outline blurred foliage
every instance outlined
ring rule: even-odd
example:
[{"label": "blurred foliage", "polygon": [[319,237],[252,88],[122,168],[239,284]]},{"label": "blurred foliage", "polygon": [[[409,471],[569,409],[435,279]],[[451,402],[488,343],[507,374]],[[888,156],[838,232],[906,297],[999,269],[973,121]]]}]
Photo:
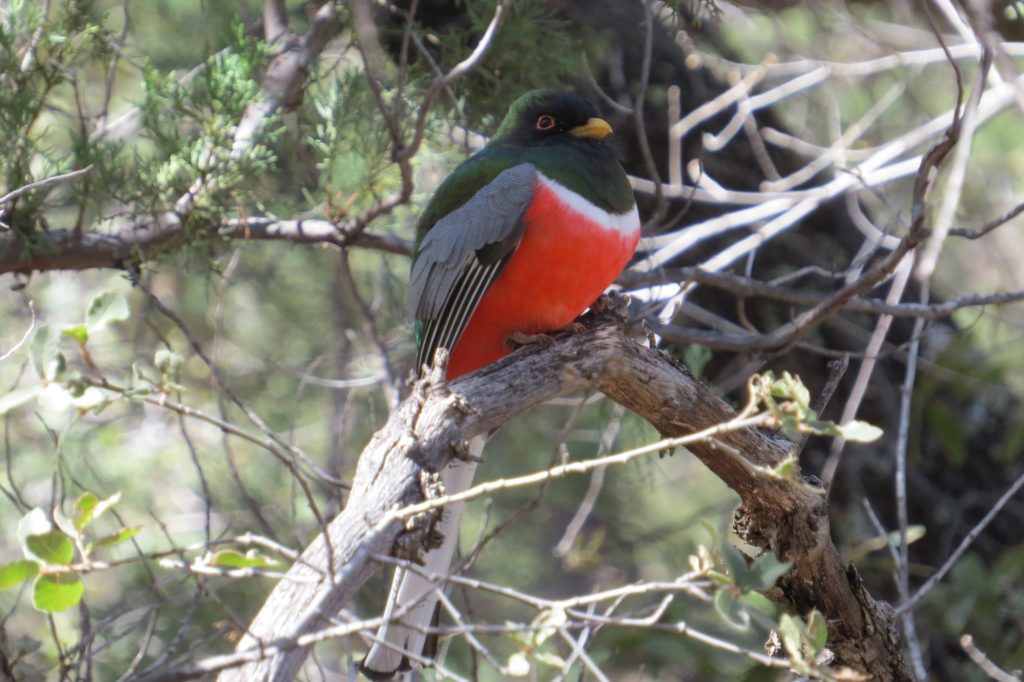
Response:
[{"label": "blurred foliage", "polygon": [[[81,660],[90,657],[94,679],[118,679],[138,656],[136,671],[230,650],[274,583],[271,577],[196,576],[187,568],[277,572],[288,560],[251,541],[248,532],[300,550],[318,529],[308,502],[286,467],[265,449],[166,407],[176,403],[258,435],[241,410],[228,399],[182,329],[160,311],[147,291],[176,314],[248,406],[331,476],[349,479],[359,450],[387,417],[382,347],[400,379],[410,370],[413,343],[405,315],[405,258],[378,252],[225,241],[209,228],[224,214],[345,218],[400,187],[390,140],[353,47],[349,18],[312,73],[300,108],[267,120],[259,143],[238,157],[230,152],[233,127],[255,96],[271,49],[258,38],[260,5],[168,0],[123,5],[117,0],[55,0],[45,16],[40,2],[8,0],[0,5],[0,194],[56,173],[92,165],[87,177],[19,198],[14,212],[0,216],[30,252],[45,229],[108,230],[168,209],[199,178],[217,178],[189,218],[189,241],[151,263],[140,257],[139,284],[112,272],[46,273],[2,282],[9,292],[0,298],[0,354],[28,339],[0,364],[0,416],[4,429],[0,530],[0,608],[5,614],[0,643],[20,678],[81,677]],[[588,487],[581,477],[552,482],[543,492],[516,489],[470,505],[461,531],[464,550],[505,520],[514,519],[476,559],[472,571],[491,581],[550,597],[703,571],[711,582],[712,604],[677,598],[665,615],[758,652],[774,628],[795,669],[808,673],[825,635],[820,617],[793,618],[757,595],[783,568],[770,554],[747,563],[722,533],[735,497],[685,453],[610,469],[592,514],[565,556],[551,556]],[[427,143],[414,160],[418,188],[413,202],[374,222],[374,231],[409,238],[417,209],[440,179],[467,152],[447,136],[452,121],[487,132],[510,97],[529,87],[563,85],[580,76],[582,49],[595,50],[584,30],[558,17],[544,1],[520,0],[480,69],[443,96],[427,123]],[[986,431],[986,403],[1022,400],[1021,312],[964,311],[955,318],[967,330],[928,356],[943,372],[925,373],[917,390],[915,429],[940,441],[951,477],[969,464],[973,436]],[[972,632],[980,647],[1008,668],[1024,668],[1024,558],[1019,540],[969,553],[922,603],[921,628],[945,679],[982,679],[955,646],[959,633]],[[536,470],[562,458],[592,457],[615,416],[611,405],[566,399],[509,424],[489,445],[479,481]],[[605,670],[639,679],[777,679],[780,674],[673,633],[607,628],[595,634],[594,655]],[[805,5],[728,17],[716,29],[735,54],[755,64],[768,54],[840,61],[858,60],[865,36],[848,29],[844,16]],[[1024,196],[1024,162],[1018,117],[998,116],[976,138],[961,220],[968,225],[1007,209],[990,197]],[[396,80],[382,77],[383,101],[404,108],[408,134],[419,95],[434,72],[427,55],[446,70],[465,57],[493,13],[493,1],[468,0],[447,29],[425,28],[401,95]],[[783,120],[825,146],[897,82],[882,72],[854,87],[833,89],[831,103],[808,95],[777,112]],[[972,279],[980,291],[1019,281],[1019,222],[969,252],[954,244],[944,254],[937,282],[951,291]],[[546,677],[569,653],[552,632],[560,614],[548,613],[532,637],[485,639],[511,667]],[[922,121],[948,108],[956,94],[919,78],[861,142],[866,149],[882,143],[906,119]],[[882,583],[890,578],[887,542],[855,514],[834,527]],[[780,412],[779,419],[798,432],[816,419],[805,395],[784,377],[767,383],[766,398],[795,399],[801,419]],[[359,641],[323,643],[316,664],[336,675],[363,653]],[[488,595],[472,595],[473,612],[530,623],[537,615]],[[611,446],[620,450],[653,440],[651,428],[627,414]],[[388,578],[381,574],[352,606],[363,616],[379,612]],[[893,20],[892,9],[882,2],[843,7],[861,24]],[[1020,461],[1024,414],[1017,414],[1001,442],[1006,462]],[[318,483],[312,496],[324,516],[341,507],[340,490]],[[957,391],[978,410],[959,415],[929,396]],[[469,671],[472,653],[462,639],[451,644],[452,667]],[[695,345],[679,353],[699,374],[709,355]],[[877,199],[879,224],[898,226],[899,209]],[[305,29],[305,4],[289,2],[294,29]],[[917,543],[946,547],[953,541],[925,530]],[[64,569],[96,559],[112,565],[101,570]],[[864,445],[870,463],[892,456]],[[565,432],[565,453],[554,446]]]}]

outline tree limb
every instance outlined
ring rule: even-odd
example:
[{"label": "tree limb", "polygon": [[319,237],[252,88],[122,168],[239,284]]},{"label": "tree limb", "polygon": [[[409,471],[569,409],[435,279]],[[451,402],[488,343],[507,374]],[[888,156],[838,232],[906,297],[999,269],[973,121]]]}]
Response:
[{"label": "tree limb", "polygon": [[[452,456],[459,456],[468,438],[494,430],[516,416],[556,396],[584,389],[596,389],[647,419],[666,437],[682,436],[729,421],[736,413],[695,379],[686,368],[656,350],[644,347],[628,336],[623,321],[606,312],[586,318],[584,332],[560,337],[550,345],[528,348],[447,386],[435,376],[420,382],[361,453],[348,505],[329,525],[330,543],[317,536],[288,574],[294,578],[277,584],[231,660],[248,664],[222,672],[220,680],[291,680],[308,654],[300,638],[325,626],[379,567],[371,555],[381,553],[414,559],[431,533],[437,509],[399,521],[394,509],[441,496],[436,473]],[[741,496],[733,527],[747,543],[772,551],[793,566],[768,595],[804,615],[814,607],[826,616],[830,626],[828,647],[836,654],[836,662],[866,672],[878,680],[910,680],[891,606],[870,598],[853,566],[845,566],[831,540],[825,494],[798,477],[766,476],[763,471],[788,458],[794,445],[775,433],[760,428],[721,433],[688,449]],[[168,672],[166,679],[185,679],[199,672],[184,669]],[[328,575],[328,579],[308,583],[307,578]]]},{"label": "tree limb", "polygon": [[[15,237],[0,237],[0,274],[55,270],[85,270],[95,268],[123,268],[145,257],[154,257],[177,247],[186,237],[181,221],[175,213],[166,213],[147,222],[112,232],[88,231],[78,239],[71,230],[55,230],[33,235],[33,248],[26,254],[23,242]],[[362,231],[350,236],[346,225],[337,225],[324,219],[299,219],[248,218],[223,220],[217,228],[221,236],[240,239],[266,241],[278,240],[306,244],[329,244],[342,247],[363,247],[401,255],[411,254],[411,242],[399,237]]]}]

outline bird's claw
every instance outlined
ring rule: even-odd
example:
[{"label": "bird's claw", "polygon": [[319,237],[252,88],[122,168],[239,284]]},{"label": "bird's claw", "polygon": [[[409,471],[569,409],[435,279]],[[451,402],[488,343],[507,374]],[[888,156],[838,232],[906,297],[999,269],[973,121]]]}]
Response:
[{"label": "bird's claw", "polygon": [[509,335],[507,339],[507,344],[514,350],[529,345],[538,344],[549,345],[555,341],[551,336],[542,333],[538,334],[527,334],[523,332],[516,331]]}]

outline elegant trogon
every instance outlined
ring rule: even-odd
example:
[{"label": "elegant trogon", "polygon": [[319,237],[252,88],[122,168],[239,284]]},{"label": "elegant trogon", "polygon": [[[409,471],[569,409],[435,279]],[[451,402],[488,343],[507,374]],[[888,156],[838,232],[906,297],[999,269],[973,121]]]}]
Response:
[{"label": "elegant trogon", "polygon": [[[621,272],[633,254],[640,235],[640,222],[629,180],[606,140],[612,129],[591,104],[571,93],[544,90],[528,92],[514,102],[490,143],[460,165],[441,184],[420,217],[410,284],[409,305],[416,322],[419,371],[431,364],[439,347],[450,351],[446,377],[451,380],[509,354],[509,337],[518,334],[532,335],[565,327],[581,314]],[[385,679],[409,667],[408,654],[432,656],[432,639],[423,631],[437,620],[436,584],[413,572],[398,570],[394,579],[385,617],[394,621],[382,627],[361,668],[370,678]],[[444,545],[424,555],[424,572],[446,575],[457,540],[462,504],[446,506],[441,523]],[[448,495],[469,487],[485,438],[479,437],[470,442],[470,458],[452,461],[441,474]]]}]

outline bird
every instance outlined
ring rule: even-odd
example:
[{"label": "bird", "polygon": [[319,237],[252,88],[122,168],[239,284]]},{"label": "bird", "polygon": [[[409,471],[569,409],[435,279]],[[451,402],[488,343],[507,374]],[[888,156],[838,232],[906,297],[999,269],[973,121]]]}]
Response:
[{"label": "bird", "polygon": [[[514,100],[493,136],[484,147],[460,164],[438,187],[419,218],[409,286],[409,311],[415,322],[417,342],[416,370],[422,375],[431,369],[439,348],[449,352],[445,378],[450,382],[511,353],[510,341],[533,337],[570,326],[614,281],[632,258],[640,236],[641,224],[631,185],[608,139],[613,129],[590,102],[571,92],[535,89]],[[419,573],[399,568],[395,572],[382,627],[359,669],[372,680],[387,679],[411,668],[410,653],[429,660],[436,652],[436,639],[423,631],[438,621],[439,605],[434,591],[438,586]],[[462,503],[446,506],[440,524],[443,544],[422,556],[425,574],[447,575],[458,537]],[[487,436],[477,436],[468,442],[469,457],[454,459],[440,473],[447,495],[469,488]]]}]

